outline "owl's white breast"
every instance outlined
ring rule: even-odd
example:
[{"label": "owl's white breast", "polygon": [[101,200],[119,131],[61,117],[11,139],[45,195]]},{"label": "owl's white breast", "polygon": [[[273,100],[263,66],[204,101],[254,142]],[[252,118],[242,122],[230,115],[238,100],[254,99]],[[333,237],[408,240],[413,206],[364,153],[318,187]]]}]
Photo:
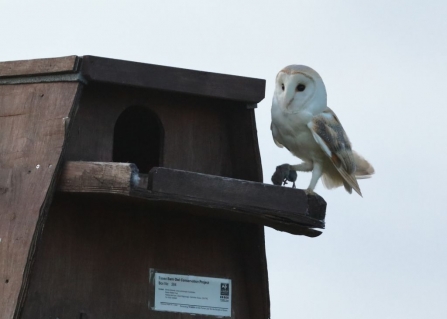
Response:
[{"label": "owl's white breast", "polygon": [[325,156],[320,146],[316,142],[310,130],[307,125],[312,119],[313,115],[307,111],[301,111],[297,113],[286,113],[274,101],[272,107],[271,113],[272,117],[272,132],[274,139],[283,145],[292,153],[304,161],[308,161],[313,162]]}]

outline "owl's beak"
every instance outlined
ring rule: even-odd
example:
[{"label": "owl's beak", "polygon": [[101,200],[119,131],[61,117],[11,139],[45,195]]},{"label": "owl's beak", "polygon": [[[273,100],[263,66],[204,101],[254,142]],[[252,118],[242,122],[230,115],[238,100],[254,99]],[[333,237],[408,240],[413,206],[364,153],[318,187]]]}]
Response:
[{"label": "owl's beak", "polygon": [[285,108],[288,108],[290,104],[291,104],[294,99],[295,92],[294,89],[286,89],[284,99]]}]

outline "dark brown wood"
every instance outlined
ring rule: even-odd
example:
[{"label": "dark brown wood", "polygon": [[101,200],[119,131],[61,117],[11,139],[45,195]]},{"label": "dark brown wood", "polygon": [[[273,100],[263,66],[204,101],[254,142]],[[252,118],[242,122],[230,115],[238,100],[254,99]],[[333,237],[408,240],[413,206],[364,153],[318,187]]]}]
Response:
[{"label": "dark brown wood", "polygon": [[90,56],[84,56],[81,69],[82,74],[89,82],[96,82],[131,86],[196,95],[253,103],[257,103],[264,99],[265,93],[265,80],[236,76],[206,72],[141,63],[113,59]]},{"label": "dark brown wood", "polygon": [[38,75],[54,74],[63,73],[72,73],[76,71],[78,60],[78,56],[66,56],[68,57],[53,58],[39,59],[16,61],[0,62],[0,78],[5,77],[25,76]]},{"label": "dark brown wood", "polygon": [[58,185],[58,190],[64,192],[78,192],[94,193],[96,192],[129,195],[132,187],[134,183],[139,183],[138,171],[135,165],[130,163],[115,163],[93,162],[66,162],[63,168]]},{"label": "dark brown wood", "polygon": [[[289,188],[241,180],[231,179],[222,177],[164,168],[153,168],[149,174],[148,189],[154,192],[202,199],[211,202],[222,203],[228,205],[234,205],[235,208],[242,207],[271,211],[267,214],[275,215],[276,219],[292,220],[299,221],[303,224],[322,227],[324,226],[324,220],[313,220],[313,212],[309,210],[308,197],[304,190]],[[325,202],[321,198],[321,205],[325,207]]]},{"label": "dark brown wood", "polygon": [[[267,226],[290,233],[315,237],[321,234],[319,230],[309,229],[315,227],[324,228],[324,215],[326,204],[322,198],[317,196],[308,196],[301,190],[221,177],[164,168],[153,168],[149,175],[148,184],[143,185],[141,181],[147,181],[146,176],[142,176],[140,183],[135,182],[135,171],[131,164],[113,163],[68,162],[63,169],[58,186],[58,191],[77,193],[95,193],[128,195],[132,198],[147,201],[149,206],[154,202],[170,202],[195,207],[194,209],[182,208],[185,212],[195,215],[253,223]],[[197,210],[197,207],[207,208],[207,210]]]},{"label": "dark brown wood", "polygon": [[75,161],[90,161],[109,162],[113,161],[113,140],[115,124],[123,111],[132,106],[142,106],[151,110],[158,115],[164,132],[163,152],[160,166],[209,174],[262,182],[262,172],[257,141],[255,138],[254,111],[244,108],[242,103],[171,93],[157,92],[155,91],[106,85],[89,85],[84,90],[80,103],[80,107],[74,122],[65,159]]},{"label": "dark brown wood", "polygon": [[248,110],[241,108],[235,108],[229,115],[227,119],[228,127],[230,148],[229,153],[232,154],[231,159],[231,164],[233,168],[232,177],[259,182],[263,181],[262,167],[258,142],[255,117],[255,113],[253,109]]},{"label": "dark brown wood", "polygon": [[[48,318],[80,318],[81,313],[87,318],[107,318],[112,319],[131,318],[138,319],[211,318],[206,316],[151,311],[147,304],[150,298],[149,269],[154,268],[163,272],[229,278],[233,281],[233,318],[269,319],[268,287],[264,271],[265,267],[264,242],[262,228],[256,225],[195,216],[183,213],[181,206],[154,202],[152,206],[140,206],[138,200],[118,202],[96,195],[59,193],[55,196],[33,271],[28,296],[21,319]],[[115,198],[126,198],[125,196],[109,195]]]},{"label": "dark brown wood", "polygon": [[137,188],[132,190],[129,198],[134,200],[141,199],[141,205],[150,205],[154,202],[159,202],[165,204],[174,203],[181,206],[184,211],[193,215],[209,217],[257,224],[269,227],[296,235],[303,235],[309,237],[318,237],[322,232],[311,228],[324,228],[324,222],[297,214],[279,211],[274,211],[257,207],[250,207],[238,205],[231,205],[231,203],[225,203],[184,196],[153,192]]},{"label": "dark brown wood", "polygon": [[49,203],[65,139],[67,125],[78,89],[79,83],[54,83],[50,84],[32,84],[0,86],[0,248],[0,318],[9,319],[17,317],[25,295],[36,244],[44,223],[47,207]]}]

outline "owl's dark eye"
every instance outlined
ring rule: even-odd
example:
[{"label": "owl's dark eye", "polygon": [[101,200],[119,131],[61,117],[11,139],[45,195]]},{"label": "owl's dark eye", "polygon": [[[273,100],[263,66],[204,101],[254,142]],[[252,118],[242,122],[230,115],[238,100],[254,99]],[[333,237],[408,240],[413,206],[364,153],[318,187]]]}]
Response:
[{"label": "owl's dark eye", "polygon": [[284,92],[285,86],[284,88],[284,84],[281,84],[281,87]]},{"label": "owl's dark eye", "polygon": [[300,92],[304,91],[306,87],[305,86],[304,84],[300,84],[296,87],[296,91]]}]

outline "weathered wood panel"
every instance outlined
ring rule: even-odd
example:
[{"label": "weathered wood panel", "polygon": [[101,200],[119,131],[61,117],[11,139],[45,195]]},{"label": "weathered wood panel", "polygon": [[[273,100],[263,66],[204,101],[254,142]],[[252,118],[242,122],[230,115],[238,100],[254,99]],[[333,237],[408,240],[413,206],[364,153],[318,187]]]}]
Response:
[{"label": "weathered wood panel", "polygon": [[28,279],[28,272],[33,259],[33,254],[38,236],[43,227],[44,213],[48,201],[64,143],[65,136],[66,120],[70,115],[78,88],[78,83],[54,83],[50,84],[33,84],[0,86],[0,245],[0,319],[10,319],[17,315],[16,309],[20,307]]},{"label": "weathered wood panel", "polygon": [[172,93],[167,93],[106,85],[90,85],[84,89],[80,105],[67,148],[67,160],[80,161],[92,161],[109,162],[113,161],[113,138],[115,123],[122,112],[128,107],[137,105],[147,107],[157,114],[164,129],[164,144],[162,148],[163,153],[161,166],[172,168],[254,181],[262,181],[261,167],[257,142],[254,137],[255,131],[253,110],[245,109],[241,103]]},{"label": "weathered wood panel", "polygon": [[265,93],[265,80],[222,74],[199,71],[155,65],[91,56],[84,56],[81,71],[82,75],[89,81],[113,84],[117,84],[196,95],[239,101],[250,103],[257,103],[264,99]]},{"label": "weathered wood panel", "polygon": [[0,62],[0,78],[3,77],[21,76],[40,75],[62,73],[71,73],[76,71],[76,67],[78,62],[78,56],[68,56],[66,57],[55,58],[37,59],[17,61]]},{"label": "weathered wood panel", "polygon": [[133,183],[138,181],[138,171],[135,165],[130,163],[115,163],[93,162],[65,162],[58,184],[58,190],[64,192],[81,192],[92,193],[97,192],[129,195]]},{"label": "weathered wood panel", "polygon": [[48,318],[100,318],[117,319],[128,318],[139,319],[210,318],[206,316],[151,311],[147,305],[152,292],[149,282],[149,268],[174,273],[230,278],[233,282],[233,318],[244,319],[269,319],[268,291],[264,250],[263,228],[256,225],[192,216],[184,213],[180,205],[158,205],[155,201],[151,207],[141,207],[135,199],[121,203],[103,198],[98,193],[93,196],[57,193],[53,202],[33,270],[28,296],[21,319]]}]

